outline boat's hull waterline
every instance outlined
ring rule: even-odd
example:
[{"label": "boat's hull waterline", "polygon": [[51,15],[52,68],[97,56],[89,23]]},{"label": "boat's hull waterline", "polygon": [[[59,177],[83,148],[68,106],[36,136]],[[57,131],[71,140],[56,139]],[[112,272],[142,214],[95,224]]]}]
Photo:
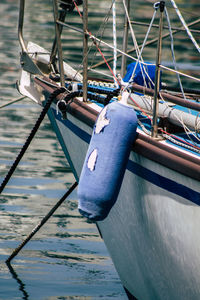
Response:
[{"label": "boat's hull waterline", "polygon": [[[99,229],[123,284],[130,293],[139,299],[199,299],[200,295],[200,235],[197,229],[200,225],[200,192],[199,181],[181,174],[176,171],[166,167],[135,152],[134,147],[130,155],[121,189],[117,201],[104,221],[97,222]],[[89,118],[85,123],[72,115],[68,114],[67,120],[62,120],[60,115],[56,115],[56,108],[54,107],[49,114],[51,122],[66,155],[77,177],[79,177],[88,147],[92,131],[92,126],[87,124],[95,121]]]}]

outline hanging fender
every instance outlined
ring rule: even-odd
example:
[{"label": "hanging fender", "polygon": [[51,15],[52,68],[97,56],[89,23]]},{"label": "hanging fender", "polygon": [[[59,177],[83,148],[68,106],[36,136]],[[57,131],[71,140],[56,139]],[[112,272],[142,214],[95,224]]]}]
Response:
[{"label": "hanging fender", "polygon": [[134,109],[128,106],[118,102],[114,102],[107,105],[100,113],[96,122],[83,166],[78,186],[79,212],[84,216],[91,220],[96,221],[103,220],[108,214],[110,210],[116,201],[118,196],[123,179],[132,145],[136,137],[137,119]]}]

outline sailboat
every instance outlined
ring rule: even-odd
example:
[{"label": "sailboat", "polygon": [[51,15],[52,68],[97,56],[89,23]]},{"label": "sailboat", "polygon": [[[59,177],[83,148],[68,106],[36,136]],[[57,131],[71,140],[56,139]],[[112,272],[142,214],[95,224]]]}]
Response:
[{"label": "sailboat", "polygon": [[[19,92],[42,106],[51,101],[48,116],[63,151],[76,179],[79,183],[78,192],[80,213],[91,221],[95,223],[112,259],[129,299],[149,300],[156,299],[200,299],[200,124],[200,92],[198,88],[199,78],[179,70],[175,59],[174,34],[178,31],[184,31],[190,42],[196,50],[198,58],[200,48],[190,27],[199,23],[199,19],[188,26],[174,0],[156,2],[152,7],[152,18],[142,44],[138,47],[130,14],[131,0],[108,1],[109,11],[113,16],[113,43],[109,44],[100,37],[93,34],[88,27],[88,0],[53,0],[53,11],[55,30],[55,38],[52,49],[48,50],[32,42],[26,43],[23,36],[23,29],[25,6],[25,0],[20,0],[20,8],[18,33],[21,50],[21,75],[17,85]],[[80,70],[73,68],[65,59],[62,44],[62,33],[67,27],[81,33],[83,37],[83,64]],[[89,41],[101,55],[106,69],[110,71],[110,76],[99,74],[95,78],[88,75],[91,68],[88,63]],[[158,28],[158,36],[154,39],[157,44],[157,48],[154,62],[143,59],[143,49],[149,44],[148,35],[153,25]],[[124,12],[124,22],[123,45],[117,46],[116,6],[118,1],[122,4]],[[165,36],[169,36],[173,67],[162,64],[163,40]],[[66,22],[65,17],[74,11],[79,14],[83,25],[82,29]],[[177,84],[170,87],[162,82],[163,72],[169,72],[177,77]],[[171,26],[168,10],[169,4],[177,15],[181,25],[175,29]],[[111,48],[114,56],[107,60],[101,47]],[[135,58],[128,47],[130,36],[136,53]],[[116,62],[121,56],[121,71],[117,73]],[[185,88],[182,81],[195,82]],[[163,27],[168,28],[168,34],[163,34]],[[160,24],[153,24],[157,15]],[[132,62],[126,67],[127,60]]]}]

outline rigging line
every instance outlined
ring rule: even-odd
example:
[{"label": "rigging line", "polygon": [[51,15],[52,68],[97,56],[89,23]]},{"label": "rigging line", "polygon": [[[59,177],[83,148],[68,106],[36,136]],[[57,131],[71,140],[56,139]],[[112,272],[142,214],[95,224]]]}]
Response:
[{"label": "rigging line", "polygon": [[[199,17],[199,14],[198,13],[190,12],[183,8],[181,8],[181,11],[190,16],[197,17]],[[154,1],[148,0],[144,0],[142,1],[148,3],[153,4]],[[174,9],[167,3],[165,3],[165,6],[169,9]]]},{"label": "rigging line", "polygon": [[[112,49],[113,49],[115,48],[111,45],[98,38],[91,34],[90,37],[92,39],[98,42],[99,42],[104,45]],[[132,56],[128,54],[117,48],[117,52],[122,53],[120,54],[124,55],[129,58],[135,61],[137,61],[137,58],[135,58]],[[142,63],[146,65],[154,65],[151,63],[147,63],[140,61],[140,63]],[[113,56],[110,60],[111,61],[113,60]]]},{"label": "rigging line", "polygon": [[139,55],[140,53],[138,44],[133,30],[130,19],[128,11],[126,5],[125,0],[123,0],[123,3],[127,19],[129,24],[129,29],[130,27],[131,34],[135,49],[136,49],[137,60],[140,66],[141,71],[145,85],[147,88],[146,81],[143,71],[143,68],[141,67],[141,61],[144,62],[143,61],[142,57],[141,56],[141,60],[140,62],[139,57]]},{"label": "rigging line", "polygon": [[[172,31],[171,27],[170,20],[167,9],[165,6],[165,14],[167,19],[168,27],[170,35],[171,43],[171,50],[172,56],[174,67],[176,71],[178,70],[175,57],[174,47],[174,43]],[[177,76],[181,91],[184,99],[186,99],[182,84],[181,81],[180,76],[177,72]]]},{"label": "rigging line", "polygon": [[112,76],[101,71],[97,71],[97,70],[90,69],[89,71],[88,69],[88,72],[92,72],[97,73],[102,75],[113,79],[113,76]]},{"label": "rigging line", "polygon": [[194,152],[196,148],[196,152],[200,153],[200,147],[194,145],[178,137],[173,135],[174,134],[171,134],[166,131],[162,129],[160,129],[160,131],[167,135],[169,137],[173,138],[173,139],[178,141],[185,145],[186,146],[192,147],[190,149],[190,150],[194,150]]},{"label": "rigging line", "polygon": [[[174,113],[175,118],[177,119],[182,126],[185,132],[188,137],[189,140],[191,140],[191,137],[188,135],[190,134],[195,137],[198,141],[200,141],[197,136],[195,136],[195,135],[184,123],[183,118],[182,114],[183,116],[183,112],[181,112],[180,117]],[[169,108],[169,106],[167,102],[163,99],[162,94],[163,93],[159,93],[160,96],[162,101],[163,101],[168,108]],[[198,130],[198,125],[197,128]],[[196,146],[196,143],[195,144]]]},{"label": "rigging line", "polygon": [[[187,136],[189,140],[190,140],[197,146],[196,142],[192,140],[192,137],[191,139],[190,134],[196,139],[200,142],[200,139],[197,137],[199,136],[197,136],[184,124],[182,115],[181,114],[181,119],[182,125]],[[196,128],[194,129],[195,131],[196,133]]]},{"label": "rigging line", "polygon": [[0,110],[1,109],[15,103],[20,101],[24,99],[25,97],[26,99],[26,96],[22,96],[9,102],[0,106]]},{"label": "rigging line", "polygon": [[[194,142],[195,145],[188,143],[189,145],[193,147],[198,147],[196,148],[200,149],[197,145],[191,138],[189,135],[190,134],[199,141],[200,141],[196,135],[184,124],[183,117],[181,113],[180,118],[175,114],[174,115],[178,121],[179,121],[183,128],[189,140],[192,140],[190,141]],[[165,102],[166,106],[169,107],[168,104],[163,98],[161,93],[159,93],[160,96],[163,102]],[[186,140],[185,143],[187,143]],[[198,128],[197,129],[198,131]]]},{"label": "rigging line", "polygon": [[[100,26],[99,31],[98,29],[97,35],[97,37],[100,32],[101,28],[102,27],[103,27],[101,32],[100,37],[99,45],[100,47],[101,40],[104,34],[106,27],[107,24],[109,20],[113,4],[113,2],[116,0],[112,0],[112,2],[109,10],[107,14],[104,19],[104,20]],[[93,56],[92,60],[90,64],[90,66],[92,66],[95,59],[96,55],[98,52],[97,48]]]},{"label": "rigging line", "polygon": [[150,115],[147,114],[140,106],[131,96],[131,91],[129,94],[129,97],[131,100],[141,111],[151,122],[152,124],[152,117],[151,119]]},{"label": "rigging line", "polygon": [[[145,27],[149,27],[149,23],[142,22],[136,21],[131,21],[131,24]],[[183,29],[174,26],[170,28],[173,30],[178,30],[182,32],[186,32],[185,31],[184,27]],[[196,33],[200,33],[200,30],[194,29],[190,29],[191,32]],[[152,27],[155,28],[159,28],[159,25],[155,24],[153,24]],[[169,29],[167,28],[169,27],[164,25],[163,28],[165,29]]]},{"label": "rigging line", "polygon": [[[142,54],[144,48],[148,37],[154,21],[157,10],[155,8],[153,16],[147,31],[145,38],[141,47],[141,50],[140,50],[138,59],[132,74],[131,77],[131,79],[129,81],[133,80],[133,78],[135,74],[136,69],[140,58]],[[148,76],[148,77],[152,84],[154,85],[154,83],[151,79],[149,75]],[[147,73],[145,72],[147,76],[148,72]]]},{"label": "rigging line", "polygon": [[134,45],[135,46],[137,55],[139,54],[139,49],[135,36],[133,29],[131,25],[131,23],[130,19],[126,5],[125,0],[123,0],[123,3],[126,15],[128,20],[129,26],[131,33]]},{"label": "rigging line", "polygon": [[[196,150],[197,148],[197,152],[199,152],[200,148],[200,147],[196,146],[196,142],[195,145],[192,144],[180,138],[175,136],[160,128],[159,128],[162,132],[166,134],[167,136],[179,141],[184,144],[189,145],[187,146],[191,147],[191,150],[195,148]],[[152,123],[152,120],[150,116],[143,110],[131,96],[131,92],[129,95],[129,97],[132,101],[141,111]],[[194,136],[195,138],[197,137],[195,136]],[[179,121],[181,122],[180,119]]]},{"label": "rigging line", "polygon": [[[189,145],[190,147],[194,147],[198,149],[200,149],[196,144],[195,142],[195,145],[194,145],[190,143],[175,136],[174,136],[167,132],[161,129],[160,130],[165,133],[169,136],[171,136],[171,137]],[[182,124],[185,132],[190,140],[192,139],[188,136],[189,132],[196,138],[198,139],[196,140],[200,140],[193,134],[193,132],[187,128],[183,121],[182,121],[177,117],[179,116],[176,116],[177,120]],[[130,92],[129,97],[133,103],[137,106],[146,117],[152,122],[152,120],[150,116],[143,110],[131,96],[131,94]],[[186,129],[188,129],[188,134],[186,130]]]},{"label": "rigging line", "polygon": [[[87,32],[89,36],[92,40],[94,44],[100,53],[102,57],[109,69],[117,83],[120,84],[118,80],[114,74],[113,71],[107,61],[99,46],[97,45],[96,40],[99,40],[100,42],[103,40],[100,40],[95,37],[90,33],[92,32],[87,31],[89,32]],[[76,4],[76,8],[79,10],[77,5]],[[74,4],[76,2],[73,0]],[[113,6],[113,3],[112,4]],[[88,56],[88,53],[87,54]]]},{"label": "rigging line", "polygon": [[183,73],[179,71],[177,71],[175,70],[160,64],[160,67],[163,69],[167,70],[171,72],[177,73],[183,76],[199,82],[200,82],[200,78],[194,77],[190,75]]},{"label": "rigging line", "polygon": [[[93,43],[96,47],[97,49],[100,53],[104,61],[107,65],[109,69],[113,75],[115,81],[119,83],[118,79],[116,77],[113,73],[113,72],[106,59],[96,42],[96,40],[99,40],[99,46],[102,41],[101,39],[98,39],[91,34],[91,32],[88,32],[89,37],[91,38]],[[107,15],[107,19],[106,17],[105,21],[108,22],[109,17],[108,17],[110,13],[112,7],[115,0],[113,0],[109,13]],[[74,0],[73,1],[74,3],[76,8],[78,11],[81,18],[82,18],[82,15],[79,9]],[[92,46],[91,45],[88,51],[87,54],[88,55],[90,50]],[[86,58],[83,58],[83,62],[84,60]],[[95,42],[94,40],[95,37]]]},{"label": "rigging line", "polygon": [[120,84],[120,83],[116,76],[114,74],[112,69],[108,63],[104,55],[101,50],[98,46],[94,40],[94,43],[101,55],[109,69],[117,83],[118,83],[119,86]]},{"label": "rigging line", "polygon": [[[127,51],[127,53],[121,53],[122,52],[123,51],[118,50],[116,51],[120,52],[117,56],[118,58],[122,56],[123,55],[124,55],[134,60],[137,60],[135,59],[131,56],[130,56],[127,54],[135,51],[135,47],[132,48]],[[146,47],[147,46],[151,45],[158,41],[158,38],[153,38],[155,39],[151,39],[148,43],[147,41]],[[93,69],[102,65],[106,62],[102,61],[96,64],[89,68],[92,69]],[[200,18],[188,24],[188,26],[193,26],[199,23],[200,23]],[[175,34],[179,32],[179,31],[183,29],[183,25],[180,29],[173,30],[172,33]],[[163,35],[163,39],[169,37],[169,35],[171,34],[167,33]],[[112,57],[107,60],[109,62],[113,60],[113,57]],[[139,45],[139,47],[140,49],[142,45]]]},{"label": "rigging line", "polygon": [[[116,72],[117,66],[117,43],[116,26],[116,1],[114,0],[112,7],[113,19],[113,44],[114,48],[113,53],[114,60],[113,61],[113,72],[115,76],[116,79],[117,74]],[[118,85],[116,80],[115,78],[115,84],[117,88],[118,86]]]},{"label": "rigging line", "polygon": [[184,19],[181,14],[174,0],[170,0],[177,14],[180,19],[180,20],[186,31],[189,37],[200,54],[200,47],[194,38]]},{"label": "rigging line", "polygon": [[[160,65],[160,67],[167,70],[175,73],[179,73],[181,75],[197,81],[200,81],[200,79],[197,78],[175,70],[162,65]],[[97,41],[113,49],[113,46],[110,45],[102,40],[99,39],[90,33],[88,32],[89,35],[92,40],[96,42]],[[137,61],[137,59],[130,55],[118,49],[117,50],[117,51],[135,61]],[[200,19],[199,19],[195,21],[194,21],[189,24],[189,26],[191,26],[200,22]],[[106,64],[110,61],[114,60],[111,58],[105,61],[105,59],[103,63],[101,61],[101,64],[106,63]],[[145,65],[153,65],[153,64],[142,62]],[[157,41],[157,39],[154,39],[150,41],[151,43],[155,41]],[[131,52],[136,50],[134,46],[134,49],[128,50]],[[169,36],[169,34],[167,34],[163,36],[163,38]],[[173,31],[173,33],[179,32],[178,31],[178,30]],[[92,67],[93,68],[97,66],[97,65],[93,66]],[[91,67],[89,68],[90,70],[91,68]],[[77,8],[78,10],[78,7]]]}]

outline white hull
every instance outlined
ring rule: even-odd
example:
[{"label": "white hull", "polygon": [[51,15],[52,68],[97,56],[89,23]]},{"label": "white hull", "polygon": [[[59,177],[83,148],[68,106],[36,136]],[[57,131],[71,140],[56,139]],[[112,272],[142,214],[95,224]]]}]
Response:
[{"label": "white hull", "polygon": [[[200,299],[200,207],[194,202],[199,200],[200,190],[199,182],[148,159],[132,151],[118,199],[107,218],[103,221],[98,222],[98,226],[110,254],[124,286],[139,300],[156,299]],[[61,120],[57,120],[57,124],[54,128],[63,147],[64,152],[69,154],[76,176],[79,177],[87,150],[92,128],[70,114],[65,124]],[[50,116],[50,120],[55,119]]]}]

